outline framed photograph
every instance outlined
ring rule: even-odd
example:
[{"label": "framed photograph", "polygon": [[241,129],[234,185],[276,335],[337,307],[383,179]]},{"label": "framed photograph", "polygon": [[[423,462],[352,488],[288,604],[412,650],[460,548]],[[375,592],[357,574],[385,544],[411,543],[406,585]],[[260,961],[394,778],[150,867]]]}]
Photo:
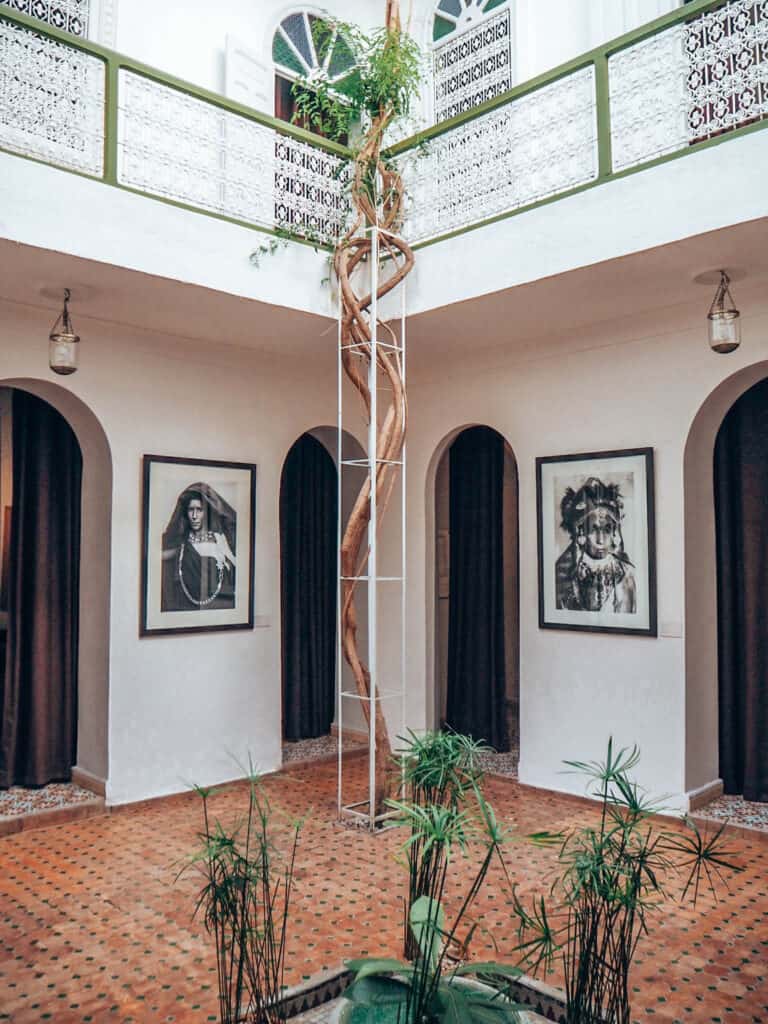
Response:
[{"label": "framed photograph", "polygon": [[539,623],[542,627],[657,636],[655,553],[653,449],[635,449],[537,458],[538,563],[539,583]]},{"label": "framed photograph", "polygon": [[143,456],[143,540],[140,636],[149,635],[253,628],[253,581],[256,466],[248,464],[147,455]]}]

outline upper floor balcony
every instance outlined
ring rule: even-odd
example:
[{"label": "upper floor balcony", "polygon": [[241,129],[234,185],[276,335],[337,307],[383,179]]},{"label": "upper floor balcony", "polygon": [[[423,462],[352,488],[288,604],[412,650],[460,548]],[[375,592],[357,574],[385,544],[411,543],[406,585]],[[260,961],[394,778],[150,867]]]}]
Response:
[{"label": "upper floor balcony", "polygon": [[[768,215],[768,191],[759,182],[768,163],[768,136],[759,133],[768,118],[768,2],[761,0],[696,0],[511,89],[503,72],[509,27],[505,5],[489,4],[484,18],[455,32],[433,52],[434,126],[392,146],[387,154],[401,166],[409,196],[404,235],[417,247],[429,246],[450,260],[456,234],[470,232],[477,247],[490,227],[498,245],[500,221],[526,212],[529,242],[551,203],[589,195],[588,201],[567,207],[576,225],[593,219],[600,187],[610,210],[610,186],[646,171],[647,187],[633,195],[639,218],[644,204],[664,195],[674,203],[684,191],[702,215],[651,240],[655,245],[712,228],[707,206],[724,204],[724,224]],[[350,151],[238,102],[173,77],[102,46],[25,15],[0,2],[0,149],[13,156],[0,156],[0,234],[13,240],[86,256],[326,315],[331,311],[318,283],[317,257],[310,247],[296,247],[290,275],[262,276],[255,286],[243,259],[238,271],[195,268],[189,239],[207,260],[219,244],[236,244],[240,256],[263,243],[263,236],[287,231],[328,247],[343,233],[348,214],[347,183]],[[423,272],[413,300],[420,310],[448,302],[437,284],[426,284]],[[110,228],[111,245],[82,243],[82,219]],[[556,269],[573,269],[595,258],[572,244]],[[676,162],[699,153],[703,161],[683,177]],[[137,207],[138,196],[162,201],[167,208]],[[625,254],[619,245],[601,249],[600,259]],[[491,276],[486,291],[506,286],[503,276]],[[200,217],[190,229],[188,210],[208,215],[208,227]],[[733,139],[728,160],[713,148]],[[551,274],[552,264],[544,264],[531,274]],[[48,167],[38,170],[16,156]],[[712,194],[712,184],[719,173],[719,192]],[[640,231],[633,244],[648,244]]]}]

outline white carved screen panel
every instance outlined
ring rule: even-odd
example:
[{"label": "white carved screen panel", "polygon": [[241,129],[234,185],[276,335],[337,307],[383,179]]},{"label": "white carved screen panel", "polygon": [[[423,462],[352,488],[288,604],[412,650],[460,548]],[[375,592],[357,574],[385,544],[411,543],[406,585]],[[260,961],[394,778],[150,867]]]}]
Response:
[{"label": "white carved screen panel", "polygon": [[45,22],[57,28],[77,36],[88,37],[90,0],[0,0],[0,8],[5,7]]},{"label": "white carved screen panel", "polygon": [[609,58],[609,69],[613,170],[620,171],[768,116],[768,0],[734,0],[708,13],[671,28]]},{"label": "white carved screen panel", "polygon": [[11,151],[96,176],[103,175],[104,139],[105,66],[100,59],[21,27],[0,20],[0,146]]},{"label": "white carved screen panel", "polygon": [[410,191],[406,235],[413,242],[426,240],[525,206],[595,180],[598,173],[596,99],[594,66],[590,66],[474,119],[430,141],[423,155],[413,151],[401,159]]},{"label": "white carved screen panel", "polygon": [[284,226],[325,241],[337,238],[347,218],[343,163],[338,157],[199,99],[124,69],[120,73],[118,181],[126,186],[265,227]]},{"label": "white carved screen panel", "polygon": [[687,144],[687,93],[685,79],[684,43],[685,30],[680,24],[609,58],[609,79],[613,170],[622,170],[654,157],[678,150]]},{"label": "white carved screen panel", "polygon": [[511,19],[509,6],[459,34],[449,36],[446,41],[436,45],[433,52],[435,123],[451,118],[503,93],[512,87]]}]

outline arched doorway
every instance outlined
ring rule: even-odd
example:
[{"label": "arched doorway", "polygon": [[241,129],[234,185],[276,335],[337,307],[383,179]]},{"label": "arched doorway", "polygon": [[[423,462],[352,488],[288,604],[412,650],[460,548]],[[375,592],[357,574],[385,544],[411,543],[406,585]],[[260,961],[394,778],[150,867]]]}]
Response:
[{"label": "arched doorway", "polygon": [[[52,782],[70,781],[79,759],[78,750],[96,746],[88,733],[95,723],[79,711],[84,702],[80,690],[81,663],[88,661],[91,651],[84,651],[80,611],[84,599],[81,578],[81,538],[83,534],[83,454],[80,443],[67,418],[43,397],[31,393],[33,388],[1,387],[0,394],[0,547],[2,554],[0,590],[0,786],[42,787]],[[104,786],[107,757],[90,759],[90,774]],[[106,722],[100,723],[106,742]],[[87,670],[85,693],[90,691]]]},{"label": "arched doorway", "polygon": [[517,470],[513,452],[502,436],[490,427],[476,426],[459,431],[446,445],[437,465],[435,480],[435,725],[446,726],[484,740],[501,752],[517,750],[519,743],[519,662]]},{"label": "arched doorway", "polygon": [[281,591],[281,638],[283,694],[283,739],[297,741],[329,735],[335,712],[336,622],[337,608],[337,523],[338,477],[334,459],[324,445],[310,433],[305,433],[291,447],[283,466],[280,491]]},{"label": "arched doorway", "polygon": [[760,362],[741,369],[720,383],[706,398],[693,419],[686,443],[684,458],[685,530],[685,628],[686,727],[685,770],[686,788],[692,809],[702,806],[722,792],[720,745],[720,670],[722,605],[718,600],[718,524],[716,520],[715,481],[715,444],[729,412],[751,388],[768,378],[768,362]]},{"label": "arched doorway", "polygon": [[718,430],[714,448],[714,483],[718,621],[718,712],[719,774],[726,794],[739,794],[752,801],[768,802],[768,544],[768,377],[751,386],[731,407]]}]

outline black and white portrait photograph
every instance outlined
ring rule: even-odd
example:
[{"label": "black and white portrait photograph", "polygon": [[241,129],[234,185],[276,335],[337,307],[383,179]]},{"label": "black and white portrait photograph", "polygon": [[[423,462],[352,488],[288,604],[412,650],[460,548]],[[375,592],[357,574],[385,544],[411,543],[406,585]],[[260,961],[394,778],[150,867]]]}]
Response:
[{"label": "black and white portrait photograph", "polygon": [[578,629],[656,635],[655,574],[652,448],[546,457],[537,459],[539,618],[542,628]]},{"label": "black and white portrait photograph", "polygon": [[249,628],[253,625],[253,539],[255,498],[255,466],[210,460],[192,461],[163,456],[146,455],[143,461],[143,531],[144,535],[141,634]]}]

